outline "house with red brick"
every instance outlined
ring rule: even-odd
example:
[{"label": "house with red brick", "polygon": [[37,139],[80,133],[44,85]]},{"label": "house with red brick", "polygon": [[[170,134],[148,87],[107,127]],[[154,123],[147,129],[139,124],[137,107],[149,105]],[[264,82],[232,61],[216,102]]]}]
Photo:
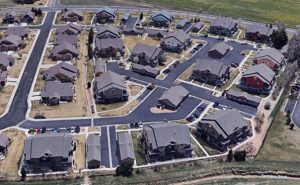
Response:
[{"label": "house with red brick", "polygon": [[245,38],[248,40],[263,43],[270,43],[271,41],[271,36],[274,31],[274,29],[267,25],[261,25],[255,24],[247,27],[245,35]]},{"label": "house with red brick", "polygon": [[274,48],[270,48],[266,49],[260,50],[254,58],[254,64],[259,64],[263,63],[273,70],[276,71],[278,71],[283,64],[284,62],[284,57],[279,51]]},{"label": "house with red brick", "polygon": [[272,88],[274,82],[275,72],[266,65],[264,63],[252,66],[247,70],[243,73],[239,84],[238,87],[246,91],[257,94],[268,94]]}]

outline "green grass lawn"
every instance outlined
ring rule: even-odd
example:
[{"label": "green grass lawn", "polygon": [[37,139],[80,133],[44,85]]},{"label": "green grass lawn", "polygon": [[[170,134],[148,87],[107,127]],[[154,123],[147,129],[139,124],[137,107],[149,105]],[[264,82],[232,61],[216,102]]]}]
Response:
[{"label": "green grass lawn", "polygon": [[137,131],[135,132],[131,132],[133,143],[134,149],[136,160],[137,165],[143,165],[147,164],[144,154],[142,147],[139,144],[139,142],[137,136],[141,133]]},{"label": "green grass lawn", "polygon": [[87,0],[83,1],[79,0],[61,0],[61,4],[101,4],[114,5],[118,4],[125,5],[123,4],[136,5],[154,4],[161,9],[161,6],[168,7],[176,9],[184,10],[188,10],[200,12],[206,12],[218,14],[226,16],[234,17],[238,17],[257,21],[273,23],[278,20],[281,20],[287,23],[289,27],[293,27],[298,24],[300,24],[300,16],[299,12],[300,8],[300,1],[296,0],[248,0],[250,1],[242,0],[209,0],[211,1],[203,0],[125,0],[104,0],[100,2],[99,0]]},{"label": "green grass lawn", "polygon": [[0,0],[0,7],[8,7],[16,5],[16,2],[15,4],[13,0],[7,0],[9,1],[5,0]]}]

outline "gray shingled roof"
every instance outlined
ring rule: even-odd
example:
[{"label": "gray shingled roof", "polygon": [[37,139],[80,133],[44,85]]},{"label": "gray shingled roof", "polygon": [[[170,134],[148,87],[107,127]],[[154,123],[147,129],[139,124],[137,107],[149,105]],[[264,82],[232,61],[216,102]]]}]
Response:
[{"label": "gray shingled roof", "polygon": [[4,71],[0,70],[0,82],[6,81],[8,73],[6,72],[8,71]]},{"label": "gray shingled roof", "polygon": [[120,49],[124,48],[124,43],[122,39],[116,38],[112,38],[102,39],[96,38],[96,46],[98,50],[107,49],[111,47],[114,48]]},{"label": "gray shingled roof", "polygon": [[98,9],[96,13],[97,14],[102,12],[106,12],[112,15],[116,14],[115,13],[115,10],[109,7],[104,7],[99,9]]},{"label": "gray shingled roof", "polygon": [[239,111],[235,109],[230,109],[226,110],[220,110],[210,114],[202,118],[201,122],[204,123],[208,123],[214,127],[217,132],[225,138],[230,135],[236,130],[245,126],[246,126],[246,123],[243,117]]},{"label": "gray shingled roof", "polygon": [[9,35],[8,35],[0,40],[0,42],[8,42],[12,44],[17,46],[22,42],[22,38],[21,37],[16,35],[11,34]]},{"label": "gray shingled roof", "polygon": [[74,23],[68,23],[68,24],[62,27],[57,30],[57,34],[62,33],[63,33],[68,30],[70,30],[76,34],[80,33],[82,30],[83,29],[82,26],[73,24]]},{"label": "gray shingled roof", "polygon": [[198,22],[194,24],[193,27],[194,28],[201,29],[204,25],[204,23],[202,22]]},{"label": "gray shingled roof", "polygon": [[150,73],[158,75],[159,74],[159,70],[155,68],[148,66],[143,65],[135,63],[132,64],[132,69],[144,70]]},{"label": "gray shingled roof", "polygon": [[221,27],[229,29],[229,30],[234,28],[235,24],[235,22],[234,22],[230,19],[221,17],[216,19],[215,19],[211,22],[211,26],[214,27]]},{"label": "gray shingled roof", "polygon": [[65,42],[60,43],[62,44],[56,45],[53,49],[53,55],[55,56],[60,55],[60,53],[66,50],[70,52],[71,53],[79,55],[79,50],[73,45],[69,43],[64,41]]},{"label": "gray shingled roof", "polygon": [[0,64],[2,64],[2,65],[7,67],[8,65],[9,67],[10,63],[13,63],[14,59],[13,57],[4,53],[0,53]]},{"label": "gray shingled roof", "polygon": [[155,16],[161,15],[166,18],[166,19],[170,21],[172,18],[172,16],[170,12],[166,10],[163,10],[159,12],[153,14],[152,17],[157,17]]},{"label": "gray shingled roof", "polygon": [[73,65],[66,62],[60,62],[60,63],[56,65],[49,68],[45,73],[45,74],[47,77],[47,79],[51,79],[52,78],[56,75],[58,74],[62,74],[70,78],[76,78],[78,74],[79,70]]},{"label": "gray shingled roof", "polygon": [[119,30],[115,27],[111,25],[100,25],[96,27],[97,33],[97,35],[103,34],[105,32],[111,32],[112,34],[118,36],[116,37],[120,37]]},{"label": "gray shingled roof", "polygon": [[100,136],[98,136],[93,134],[89,134],[86,141],[86,146],[87,150],[86,155],[86,160],[87,162],[92,161],[92,160],[101,161],[101,142]]},{"label": "gray shingled roof", "polygon": [[58,45],[64,43],[62,42],[66,42],[75,46],[77,46],[78,41],[78,37],[75,35],[61,34],[61,33],[57,35],[54,42],[54,45]]},{"label": "gray shingled roof", "polygon": [[259,33],[262,35],[271,36],[272,32],[273,34],[274,29],[269,27],[269,26],[258,24],[252,24],[254,25],[249,25],[247,28],[247,32],[254,33],[258,32]]},{"label": "gray shingled roof", "polygon": [[29,29],[25,27],[21,26],[23,27],[8,27],[6,31],[7,36],[8,35],[12,35],[10,34],[15,35],[22,37],[23,37],[27,34],[29,33]]},{"label": "gray shingled roof", "polygon": [[188,22],[189,24],[189,20],[185,18],[183,19],[182,19],[175,25],[178,26],[184,27]]},{"label": "gray shingled roof", "polygon": [[59,98],[63,96],[67,97],[72,96],[74,95],[73,86],[73,84],[71,83],[62,83],[59,81],[48,81],[43,88],[43,89],[41,93],[41,97],[47,97],[51,98],[54,97]]},{"label": "gray shingled roof", "polygon": [[82,12],[76,9],[68,9],[63,15],[64,18],[68,18],[70,16],[68,15],[74,14],[80,17],[84,17],[83,16]]},{"label": "gray shingled roof", "polygon": [[266,48],[268,49],[263,49],[258,52],[254,58],[254,59],[267,57],[267,56],[273,59],[274,62],[278,65],[280,65],[282,62],[284,58],[284,57],[279,51],[274,48]]},{"label": "gray shingled roof", "polygon": [[35,18],[35,13],[31,11],[26,11],[28,12],[24,12],[22,16],[24,17],[27,16],[33,19]]},{"label": "gray shingled roof", "polygon": [[6,147],[9,143],[9,138],[8,137],[4,135],[0,135],[0,147]]},{"label": "gray shingled roof", "polygon": [[194,67],[194,70],[203,71],[209,71],[210,73],[218,76],[221,77],[225,74],[228,68],[228,66],[227,66],[221,62],[220,62],[216,60],[202,60],[198,59]]},{"label": "gray shingled roof", "polygon": [[104,73],[106,71],[105,68],[105,63],[100,61],[99,63],[99,61],[95,63],[95,73],[99,72]]},{"label": "gray shingled roof", "polygon": [[250,67],[246,70],[242,76],[243,77],[253,76],[254,75],[263,81],[267,83],[271,83],[275,76],[275,72],[266,65],[262,63],[262,64],[255,65]]},{"label": "gray shingled roof", "polygon": [[158,123],[154,124],[146,124],[143,129],[146,131],[149,143],[150,144],[152,144],[152,148],[155,149],[161,147],[165,147],[171,145],[190,145],[191,143],[190,138],[190,134],[189,129],[187,125],[185,125],[174,123]]},{"label": "gray shingled roof", "polygon": [[25,144],[24,148],[25,160],[37,159],[47,155],[51,157],[61,157],[66,158],[69,156],[69,152],[72,151],[73,146],[72,145],[72,137],[70,134],[64,133],[53,133],[49,134],[45,133],[46,134],[41,134],[29,137],[25,139]]},{"label": "gray shingled roof", "polygon": [[134,152],[132,139],[131,135],[127,132],[119,132],[118,135],[118,141],[119,145],[120,157],[121,160],[128,159],[128,158],[135,159],[135,155]]},{"label": "gray shingled roof", "polygon": [[212,46],[212,48],[208,51],[210,52],[216,50],[216,51],[224,56],[230,49],[231,48],[228,44],[224,42],[219,42],[221,43],[218,43]]},{"label": "gray shingled roof", "polygon": [[190,40],[190,36],[183,31],[181,30],[179,31],[174,32],[170,33],[166,33],[164,36],[164,40],[165,39],[172,37],[173,37],[181,43],[183,43],[187,41],[189,38]]},{"label": "gray shingled roof", "polygon": [[259,103],[261,100],[261,98],[260,97],[251,95],[245,92],[236,91],[231,89],[230,90],[226,92],[226,94],[231,95],[237,97],[245,97],[247,100]]},{"label": "gray shingled roof", "polygon": [[126,87],[125,78],[122,76],[116,73],[111,71],[106,71],[108,72],[105,72],[95,79],[95,83],[96,81],[98,91],[105,91],[106,89],[113,88],[113,87],[116,88],[124,90],[128,89]]},{"label": "gray shingled roof", "polygon": [[183,101],[184,97],[188,96],[189,92],[185,88],[180,85],[176,86],[173,86],[164,92],[160,98],[158,99],[159,101],[166,100],[167,100],[175,106],[177,107],[182,101]]},{"label": "gray shingled roof", "polygon": [[137,43],[139,44],[136,44],[132,51],[132,54],[136,54],[136,55],[144,53],[147,57],[154,60],[162,50],[161,48],[145,44],[141,43]]}]

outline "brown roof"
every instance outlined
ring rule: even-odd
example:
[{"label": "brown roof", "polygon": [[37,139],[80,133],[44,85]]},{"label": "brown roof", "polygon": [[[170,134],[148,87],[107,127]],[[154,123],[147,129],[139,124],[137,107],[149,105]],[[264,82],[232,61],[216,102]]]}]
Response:
[{"label": "brown roof", "polygon": [[77,46],[78,40],[78,39],[77,35],[60,34],[59,34],[56,37],[55,42],[54,40],[54,45],[58,45],[64,43],[62,42],[66,42],[75,46]]},{"label": "brown roof", "polygon": [[53,52],[53,56],[57,56],[61,54],[61,52],[65,51],[66,50],[70,53],[77,55],[79,55],[79,51],[75,46],[70,44],[66,42],[62,42],[62,43],[54,47]]},{"label": "brown roof", "polygon": [[122,49],[124,47],[124,43],[122,39],[115,38],[113,39],[109,38],[105,39],[100,39],[96,38],[96,46],[98,49],[99,50],[106,49],[111,47],[113,48]]},{"label": "brown roof", "polygon": [[63,83],[59,81],[48,81],[45,86],[44,86],[42,91],[41,94],[42,97],[47,97],[52,98],[54,97],[59,98],[63,96],[67,97],[72,96],[74,95],[73,86],[73,84],[71,83]]}]

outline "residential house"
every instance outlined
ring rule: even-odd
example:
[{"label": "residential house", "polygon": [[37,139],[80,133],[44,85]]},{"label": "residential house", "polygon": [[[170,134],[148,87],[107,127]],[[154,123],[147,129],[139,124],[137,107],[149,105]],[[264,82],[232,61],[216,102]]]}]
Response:
[{"label": "residential house", "polygon": [[64,9],[62,12],[62,20],[66,21],[67,22],[75,22],[82,21],[84,17],[84,16],[81,11],[74,9]]},{"label": "residential house", "polygon": [[71,23],[68,23],[68,24],[56,30],[56,34],[58,35],[59,34],[77,35],[80,34],[83,29],[82,26]]},{"label": "residential house", "polygon": [[77,67],[73,65],[66,62],[60,62],[60,63],[55,65],[55,66],[50,67],[44,74],[43,76],[45,80],[50,81],[59,80],[57,81],[64,82],[71,82],[76,80],[76,79],[79,75],[79,71]]},{"label": "residential house", "polygon": [[54,43],[53,44],[54,46],[62,44],[62,43],[66,42],[76,47],[77,47],[78,43],[78,39],[77,35],[60,34],[58,34],[55,39]]},{"label": "residential house", "polygon": [[100,25],[96,27],[97,32],[96,37],[100,39],[115,38],[120,38],[120,33],[118,29],[111,25]]},{"label": "residential house", "polygon": [[162,11],[157,13],[156,13],[151,16],[151,22],[149,22],[155,26],[162,27],[168,27],[174,20],[174,19],[170,12],[169,12],[165,10]]},{"label": "residential house", "polygon": [[276,72],[279,71],[282,66],[284,62],[284,55],[282,55],[279,51],[274,48],[266,48],[268,49],[263,49],[258,52],[254,58],[254,64],[259,64],[263,63]]},{"label": "residential house", "polygon": [[0,156],[6,156],[8,149],[8,147],[10,143],[10,138],[4,135],[0,134]]},{"label": "residential house", "polygon": [[260,103],[261,99],[260,97],[251,95],[245,92],[241,92],[233,90],[229,89],[231,90],[226,91],[226,98],[233,101],[237,102],[241,104],[249,105],[254,107],[258,107]]},{"label": "residential house", "polygon": [[255,24],[251,25],[249,25],[246,30],[245,37],[248,40],[261,43],[270,43],[271,41],[271,35],[273,34],[274,30],[273,28],[267,25]]},{"label": "residential house", "polygon": [[27,37],[28,37],[29,33],[29,29],[25,27],[21,26],[22,27],[8,27],[6,30],[6,35],[16,35],[22,38],[23,39]]},{"label": "residential house", "polygon": [[148,124],[144,125],[141,135],[141,142],[143,145],[145,152],[145,156],[147,161],[151,163],[151,162],[171,160],[173,159],[182,158],[192,157],[192,148],[190,134],[188,126],[186,125],[174,123],[158,123],[154,124]]},{"label": "residential house", "polygon": [[94,72],[96,77],[97,77],[104,73],[105,71],[106,73],[106,68],[105,63],[100,61],[101,62],[97,62],[96,61],[95,66]]},{"label": "residential house", "polygon": [[59,81],[48,81],[43,88],[41,94],[41,102],[50,106],[58,105],[60,102],[61,101],[65,102],[69,102],[73,101],[73,99],[75,92],[73,85],[71,82],[65,83],[63,83]]},{"label": "residential house", "polygon": [[214,20],[211,23],[209,30],[210,33],[213,34],[218,35],[231,37],[238,29],[237,27],[237,23],[236,23],[230,19],[226,18],[218,18]]},{"label": "residential house", "polygon": [[34,136],[31,136],[25,139],[24,144],[24,159],[22,168],[24,168],[27,173],[41,173],[61,171],[66,171],[72,167],[72,157],[74,149],[72,135],[67,133],[52,133],[48,134],[47,133],[43,134],[38,134]]},{"label": "residential house", "polygon": [[101,164],[101,147],[100,136],[92,134],[89,134],[86,141],[86,158],[87,168],[89,169],[93,169],[100,168]]},{"label": "residential house", "polygon": [[11,56],[4,53],[0,53],[0,70],[3,71],[8,71],[8,69],[9,67],[14,65],[14,58]]},{"label": "residential house", "polygon": [[191,30],[191,32],[196,33],[197,33],[203,28],[204,24],[203,22],[198,22],[194,24]]},{"label": "residential house", "polygon": [[134,162],[135,158],[134,150],[133,145],[132,139],[131,135],[127,132],[119,132],[118,135],[118,142],[120,157],[121,162],[128,161]]},{"label": "residential house", "polygon": [[182,31],[182,30],[171,33],[165,34],[165,35],[162,42],[161,41],[161,46],[163,49],[168,51],[180,53],[188,47],[191,46],[192,40],[189,35]]},{"label": "residential house", "polygon": [[275,76],[275,72],[266,65],[262,63],[262,64],[255,65],[250,67],[243,73],[239,84],[238,87],[249,92],[253,93],[264,94],[268,94],[269,92],[272,88],[274,81]]},{"label": "residential house", "polygon": [[135,28],[128,27],[124,27],[126,28],[122,29],[122,33],[125,35],[132,35],[136,36],[140,35],[142,36],[144,34],[145,30],[144,28],[137,28],[133,27]]},{"label": "residential house", "polygon": [[28,23],[33,23],[33,22],[35,18],[35,13],[31,11],[27,11],[29,12],[24,13],[21,18],[21,22]]},{"label": "residential house", "polygon": [[13,12],[6,13],[4,19],[3,17],[3,22],[1,23],[6,24],[14,24],[16,20],[15,17],[16,19],[16,12],[12,11]]},{"label": "residential house", "polygon": [[250,135],[250,130],[245,120],[242,115],[238,110],[234,109],[229,109],[227,110],[221,110],[211,113],[208,115],[204,116],[201,120],[197,125],[197,131],[196,131],[199,136],[203,138],[209,143],[216,148],[221,151],[226,151],[228,147],[242,141]]},{"label": "residential house", "polygon": [[147,34],[148,37],[152,37],[160,39],[162,39],[167,32],[168,31],[164,30],[153,29],[150,28],[146,30]]},{"label": "residential house", "polygon": [[212,58],[218,58],[218,59],[222,58],[230,51],[231,47],[232,46],[230,46],[224,42],[219,42],[221,43],[218,43],[212,46],[212,47],[208,52],[208,56]]},{"label": "residential house", "polygon": [[139,64],[135,63],[133,63],[132,66],[132,71],[133,71],[142,75],[149,76],[155,78],[159,75],[160,71],[160,70],[157,69],[152,67]]},{"label": "residential house", "polygon": [[289,44],[286,44],[286,45],[282,47],[281,52],[282,55],[286,58],[288,58],[288,54]]},{"label": "residential house", "polygon": [[25,4],[32,4],[40,0],[16,0],[16,3]]},{"label": "residential house", "polygon": [[138,63],[144,65],[149,65],[152,67],[156,67],[158,64],[163,62],[165,58],[165,56],[164,52],[161,48],[145,44],[141,43],[137,43],[139,44],[136,44],[131,53],[130,60],[136,63]]},{"label": "residential house", "polygon": [[95,21],[96,23],[103,24],[110,23],[114,22],[114,20],[116,16],[116,12],[115,10],[108,7],[106,7],[99,9],[96,13],[94,22]]},{"label": "residential house", "polygon": [[185,19],[182,19],[176,24],[176,28],[179,29],[183,29],[186,25],[190,24],[190,21],[188,19],[184,18]]},{"label": "residential house", "polygon": [[21,37],[16,35],[8,35],[4,37],[0,40],[0,52],[15,51],[16,51],[21,48],[24,48],[25,46],[25,45]]},{"label": "residential house", "polygon": [[126,85],[125,78],[118,74],[111,71],[107,71],[100,75],[100,76],[95,78],[94,85],[94,96],[96,103],[100,104],[105,104],[123,101],[127,101],[128,99],[127,87]]},{"label": "residential house", "polygon": [[160,98],[158,100],[158,105],[159,107],[175,111],[184,100],[188,97],[189,93],[185,88],[179,85],[175,86],[173,86],[164,92]]},{"label": "residential house", "polygon": [[63,61],[69,61],[75,58],[78,59],[80,54],[78,49],[73,45],[67,42],[62,42],[61,44],[54,46],[54,47],[51,53],[50,51],[50,55],[49,57],[56,61],[60,60]]},{"label": "residential house", "polygon": [[128,20],[131,16],[130,13],[125,13],[121,19],[120,24],[126,25]]},{"label": "residential house", "polygon": [[230,78],[230,72],[229,69],[231,68],[222,63],[218,61],[202,60],[198,60],[193,68],[193,71],[191,77],[190,76],[191,79],[199,81],[203,83],[207,83],[212,85],[221,86],[225,83],[224,82]]},{"label": "residential house", "polygon": [[4,88],[7,82],[7,78],[8,74],[7,71],[4,71],[0,70],[0,90]]},{"label": "residential house", "polygon": [[125,54],[125,47],[124,43],[122,39],[117,38],[111,39],[113,38],[102,39],[96,38],[96,42],[95,53],[96,56],[105,58],[110,57],[117,57],[119,58]]}]

